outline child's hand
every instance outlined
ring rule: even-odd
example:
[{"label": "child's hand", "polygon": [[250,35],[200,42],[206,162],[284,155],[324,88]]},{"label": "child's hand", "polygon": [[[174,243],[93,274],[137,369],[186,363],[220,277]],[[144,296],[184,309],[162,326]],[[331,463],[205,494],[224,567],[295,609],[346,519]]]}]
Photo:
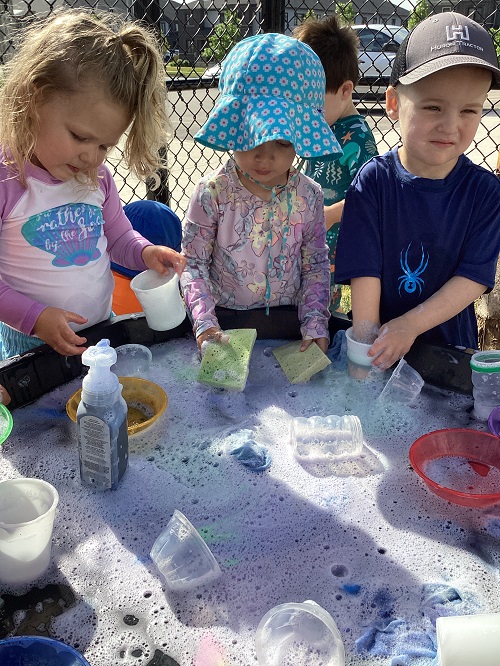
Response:
[{"label": "child's hand", "polygon": [[37,319],[32,333],[51,346],[55,351],[64,356],[80,355],[85,351],[85,347],[81,347],[88,339],[80,336],[69,327],[68,322],[72,322],[81,325],[87,323],[88,319],[76,313],[54,307],[47,307],[42,312]]},{"label": "child's hand", "polygon": [[173,267],[176,273],[180,276],[186,265],[186,258],[182,255],[169,247],[157,245],[145,247],[142,253],[142,258],[147,267],[154,270],[163,275],[170,273],[169,268]]},{"label": "child's hand", "polygon": [[2,402],[6,407],[11,401],[11,397],[5,388],[1,384],[0,386],[0,395],[1,397],[0,402]]},{"label": "child's hand", "polygon": [[322,352],[326,354],[328,348],[329,342],[328,338],[323,337],[315,339],[305,339],[303,340],[299,350],[301,352],[305,351],[314,341],[320,348]]},{"label": "child's hand", "polygon": [[394,319],[384,325],[380,328],[378,336],[368,352],[368,355],[375,358],[372,364],[381,370],[385,370],[401,359],[409,350],[416,338],[416,333],[409,325],[408,320],[403,316]]},{"label": "child's hand", "polygon": [[197,344],[200,351],[201,356],[203,356],[204,349],[203,347],[204,343],[213,342],[226,342],[229,340],[229,336],[225,333],[218,327],[212,327],[201,333],[197,338]]}]

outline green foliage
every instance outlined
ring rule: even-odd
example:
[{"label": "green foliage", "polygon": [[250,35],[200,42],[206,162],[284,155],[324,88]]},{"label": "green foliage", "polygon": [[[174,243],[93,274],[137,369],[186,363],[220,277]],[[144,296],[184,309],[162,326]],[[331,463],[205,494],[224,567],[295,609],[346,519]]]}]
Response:
[{"label": "green foliage", "polygon": [[336,2],[336,13],[344,24],[353,24],[356,16],[356,12],[351,2]]},{"label": "green foliage", "polygon": [[301,22],[304,22],[308,20],[309,19],[316,19],[317,17],[313,9],[308,9],[303,18]]},{"label": "green foliage", "polygon": [[224,59],[231,49],[241,38],[241,31],[240,27],[241,19],[239,19],[235,10],[226,10],[223,15],[223,20],[216,25],[208,39],[208,46],[202,51],[201,56],[206,62],[215,61],[220,62]]},{"label": "green foliage", "polygon": [[408,19],[408,29],[411,30],[419,23],[432,13],[429,5],[428,0],[420,0],[410,15]]},{"label": "green foliage", "polygon": [[492,37],[496,49],[497,55],[500,59],[500,28],[490,28],[490,33]]}]

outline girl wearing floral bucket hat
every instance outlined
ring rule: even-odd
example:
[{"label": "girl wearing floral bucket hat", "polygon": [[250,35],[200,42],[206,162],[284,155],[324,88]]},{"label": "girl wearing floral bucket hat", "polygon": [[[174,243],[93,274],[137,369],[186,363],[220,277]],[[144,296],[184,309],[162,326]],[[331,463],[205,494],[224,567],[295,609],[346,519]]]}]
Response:
[{"label": "girl wearing floral bucket hat", "polygon": [[220,339],[222,334],[217,317],[217,308],[245,309],[296,306],[303,340],[302,351],[315,341],[325,353],[328,346],[329,263],[321,188],[293,166],[296,156],[304,159],[322,156],[326,161],[342,151],[324,117],[325,74],[319,58],[310,47],[291,37],[269,32],[247,38],[237,44],[224,61],[220,79],[220,95],[207,121],[194,137],[198,142],[216,150],[233,152],[225,164],[197,184],[189,205],[184,227],[183,251],[188,263],[181,277],[181,284],[199,348],[206,339]]}]

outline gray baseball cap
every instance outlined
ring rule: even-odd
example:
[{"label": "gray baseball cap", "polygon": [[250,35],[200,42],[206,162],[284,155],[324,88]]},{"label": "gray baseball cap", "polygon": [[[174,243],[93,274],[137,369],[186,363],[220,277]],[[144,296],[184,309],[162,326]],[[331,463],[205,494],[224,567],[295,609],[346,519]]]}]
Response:
[{"label": "gray baseball cap", "polygon": [[494,43],[489,33],[475,21],[461,14],[452,11],[430,16],[417,25],[403,41],[394,59],[390,80],[390,85],[394,86],[398,83],[411,84],[435,72],[458,65],[468,65],[484,68],[492,72],[494,84],[500,85],[500,71]]}]

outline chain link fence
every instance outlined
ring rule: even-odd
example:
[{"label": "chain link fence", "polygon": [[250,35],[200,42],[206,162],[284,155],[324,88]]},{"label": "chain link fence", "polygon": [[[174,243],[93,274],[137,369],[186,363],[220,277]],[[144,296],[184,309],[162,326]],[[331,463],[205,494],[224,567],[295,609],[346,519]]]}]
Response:
[{"label": "chain link fence", "polygon": [[[291,34],[295,26],[309,16],[321,17],[336,12],[352,23],[360,38],[360,71],[362,76],[355,95],[358,110],[365,115],[374,133],[380,153],[397,145],[399,135],[396,127],[385,115],[384,94],[394,53],[408,26],[415,18],[415,12],[432,13],[452,10],[468,15],[493,33],[500,50],[500,3],[496,0],[355,0],[343,3],[311,0],[217,0],[73,0],[0,0],[0,64],[6,62],[14,49],[16,30],[27,21],[46,15],[63,6],[92,8],[96,12],[106,10],[144,21],[154,27],[163,45],[167,87],[173,136],[165,151],[168,167],[146,184],[133,179],[122,160],[119,146],[109,157],[109,164],[114,174],[123,203],[147,197],[167,202],[182,218],[196,182],[225,159],[226,155],[197,145],[192,138],[210,113],[218,94],[218,78],[220,62],[231,45],[247,36],[261,32],[281,32]],[[472,160],[493,171],[497,167],[500,139],[500,90],[492,90],[488,96],[479,130],[469,152]]]}]

